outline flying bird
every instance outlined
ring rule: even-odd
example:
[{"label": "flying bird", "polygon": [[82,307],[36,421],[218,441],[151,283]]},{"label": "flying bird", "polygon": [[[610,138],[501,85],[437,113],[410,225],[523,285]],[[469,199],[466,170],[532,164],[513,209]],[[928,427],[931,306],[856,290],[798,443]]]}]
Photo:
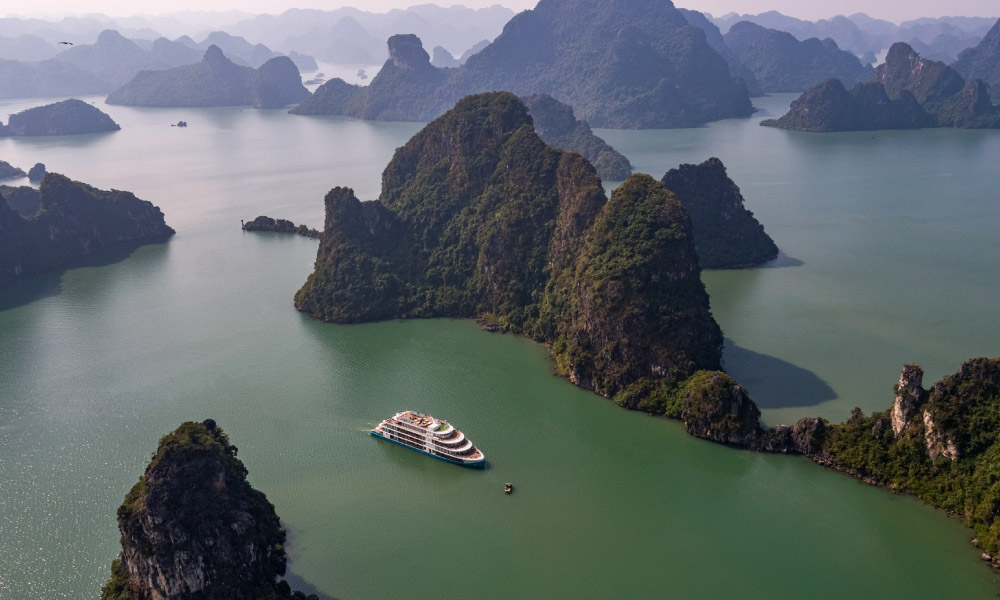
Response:
[{"label": "flying bird", "polygon": [[61,45],[75,45],[71,42],[65,41],[61,41],[57,43]]}]

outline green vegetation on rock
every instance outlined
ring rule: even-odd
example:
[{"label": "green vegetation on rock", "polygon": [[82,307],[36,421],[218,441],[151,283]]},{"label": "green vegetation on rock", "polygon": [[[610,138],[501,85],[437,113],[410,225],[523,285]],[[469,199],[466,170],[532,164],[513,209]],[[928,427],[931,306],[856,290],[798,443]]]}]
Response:
[{"label": "green vegetation on rock", "polygon": [[[548,148],[535,132],[524,104],[513,93],[497,92],[467,97],[400,147],[384,173],[380,199],[361,203],[348,188],[334,188],[326,197],[326,220],[314,271],[296,295],[296,308],[324,321],[347,323],[410,317],[460,317],[477,319],[488,329],[524,334],[549,346],[556,373],[623,406],[681,420],[690,435],[760,451],[804,454],[819,463],[914,494],[967,518],[986,551],[1000,554],[1000,359],[971,361],[926,393],[920,386],[918,367],[905,368],[892,412],[865,417],[858,409],[846,423],[833,425],[821,418],[804,418],[794,424],[762,429],[759,410],[745,389],[721,370],[722,333],[711,314],[695,246],[697,231],[681,199],[648,175],[631,175],[607,200],[592,166],[580,155]],[[664,178],[689,198],[703,197],[705,208],[727,206],[742,226],[763,234],[743,205],[720,160],[697,166],[685,165]]]},{"label": "green vegetation on rock", "polygon": [[904,367],[893,408],[866,416],[857,408],[846,423],[832,426],[817,457],[819,461],[879,484],[910,493],[960,516],[975,529],[978,545],[989,555],[1000,556],[1000,359],[977,358],[967,361],[955,374],[945,377],[927,391],[921,387],[922,371],[914,365]]},{"label": "green vegetation on rock", "polygon": [[691,233],[691,225],[682,205],[660,183],[645,175],[631,175],[608,201],[593,167],[580,155],[547,147],[536,133],[525,105],[515,95],[503,92],[468,96],[400,148],[383,174],[383,190],[378,202],[360,202],[349,189],[335,188],[326,197],[326,221],[314,271],[296,296],[297,308],[325,321],[345,323],[404,317],[476,317],[486,328],[520,333],[550,344],[558,372],[584,387],[610,397],[644,377],[675,386],[700,369],[718,369],[723,337],[710,312]]},{"label": "green vegetation on rock", "polygon": [[112,562],[111,575],[101,593],[101,600],[144,600],[152,597],[173,600],[200,598],[216,600],[238,600],[307,599],[302,593],[292,593],[287,583],[276,579],[285,574],[286,556],[284,546],[286,534],[271,503],[247,482],[247,469],[237,457],[237,449],[212,420],[203,423],[187,422],[161,439],[157,450],[142,477],[128,493],[117,514],[123,552]]},{"label": "green vegetation on rock", "polygon": [[175,232],[165,224],[163,214],[156,206],[125,191],[103,191],[54,173],[45,176],[37,193],[17,188],[4,188],[2,195],[18,195],[15,204],[29,216],[19,214],[0,198],[0,285],[5,285],[20,276],[37,273],[61,266],[74,259],[120,243],[163,238]]}]

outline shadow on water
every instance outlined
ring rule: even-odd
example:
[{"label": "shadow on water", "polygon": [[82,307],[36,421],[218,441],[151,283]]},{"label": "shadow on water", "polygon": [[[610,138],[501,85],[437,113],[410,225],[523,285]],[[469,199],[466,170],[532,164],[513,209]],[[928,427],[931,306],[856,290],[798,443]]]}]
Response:
[{"label": "shadow on water", "polygon": [[288,583],[293,591],[299,591],[307,595],[314,595],[321,600],[339,600],[338,598],[324,593],[320,591],[314,586],[303,579],[292,571],[290,570],[286,574],[284,578]]},{"label": "shadow on water", "polygon": [[731,340],[726,338],[723,361],[726,371],[748,390],[761,409],[814,406],[837,398],[837,394],[831,386],[813,372],[778,358],[749,350],[738,346]]},{"label": "shadow on water", "polygon": [[743,271],[757,269],[773,268],[796,267],[804,265],[804,261],[787,255],[779,251],[778,256],[774,259],[767,262],[755,265],[751,267],[723,268],[707,268],[704,270],[719,271]]},{"label": "shadow on water", "polygon": [[50,271],[22,277],[8,285],[0,288],[0,312],[24,306],[43,299],[59,295],[62,290],[62,277],[67,271],[85,267],[103,267],[118,263],[128,258],[140,247],[161,245],[165,246],[170,236],[154,239],[120,243],[90,255],[81,257]]},{"label": "shadow on water", "polygon": [[754,268],[773,268],[796,267],[804,265],[804,261],[787,255],[783,252],[779,251],[778,255],[774,260],[758,265]]}]

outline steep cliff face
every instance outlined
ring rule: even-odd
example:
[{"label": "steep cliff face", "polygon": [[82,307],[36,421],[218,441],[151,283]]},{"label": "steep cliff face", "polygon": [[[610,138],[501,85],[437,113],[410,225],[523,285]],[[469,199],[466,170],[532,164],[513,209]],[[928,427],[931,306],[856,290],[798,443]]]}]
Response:
[{"label": "steep cliff face", "polygon": [[422,47],[418,52],[410,46],[416,38],[407,37],[406,46],[413,60],[403,61],[403,65],[419,64],[419,68],[401,69],[401,63],[391,57],[369,88],[349,87],[337,79],[320,88],[312,101],[293,111],[300,114],[339,114],[383,120],[428,120],[441,114],[463,96],[493,90],[506,90],[522,95],[546,93],[573,106],[579,117],[598,127],[639,128],[694,126],[715,119],[751,115],[752,109],[745,84],[734,80],[725,60],[707,43],[704,31],[689,25],[682,14],[667,0],[620,2],[600,0],[542,0],[537,6],[514,17],[495,40],[460,67],[446,70],[433,67]]},{"label": "steep cliff face", "polygon": [[108,132],[120,130],[120,126],[112,120],[110,116],[88,103],[75,99],[71,99],[60,102],[33,108],[11,115],[7,127],[0,126],[0,136],[36,136],[73,135]]},{"label": "steep cliff face", "polygon": [[719,159],[713,157],[699,165],[686,164],[667,172],[662,179],[663,185],[676,195],[685,208],[692,222],[694,239],[701,267],[715,269],[751,267],[774,259],[778,254],[778,248],[751,212],[745,208],[745,201],[737,185],[727,176],[725,167]]},{"label": "steep cliff face", "polygon": [[649,175],[632,175],[616,189],[587,234],[586,246],[572,273],[555,282],[555,288],[568,287],[569,309],[557,328],[558,335],[552,347],[558,371],[577,384],[610,398],[642,378],[654,378],[675,386],[700,369],[719,369],[723,336],[710,311],[708,297],[702,282],[689,219],[680,202]]},{"label": "steep cliff face", "polygon": [[593,165],[602,179],[609,181],[622,181],[631,174],[631,165],[627,158],[593,133],[589,124],[576,118],[571,107],[558,101],[546,94],[535,94],[522,99],[530,112],[536,131],[547,145],[557,148],[579,152]]},{"label": "steep cliff face", "polygon": [[[537,304],[546,283],[547,250],[562,200],[580,192],[596,203],[603,203],[603,192],[595,172],[581,157],[547,148],[534,131],[524,104],[510,93],[494,93],[468,97],[423,130],[398,150],[383,174],[383,190],[378,203],[359,203],[351,191],[337,188],[327,196],[327,222],[315,272],[297,297],[299,308],[330,321],[360,321],[401,316],[494,316],[513,328],[530,328],[538,310],[525,307]],[[579,182],[565,179],[580,177],[587,190],[577,191]],[[361,277],[347,276],[356,270]],[[355,298],[368,298],[356,305]],[[354,286],[339,286],[349,280]]]},{"label": "steep cliff face", "polygon": [[163,215],[157,207],[124,191],[102,191],[58,174],[48,174],[41,184],[39,192],[39,210],[29,218],[18,215],[4,202],[0,202],[0,213],[4,213],[0,234],[0,239],[7,250],[0,255],[0,286],[22,275],[33,274],[58,267],[74,259],[123,242],[162,238],[175,232],[165,224]]},{"label": "steep cliff face", "polygon": [[112,564],[112,576],[102,591],[102,600],[183,600],[195,598],[210,600],[266,600],[304,596],[291,593],[286,583],[276,580],[285,573],[286,557],[284,546],[286,535],[272,504],[246,481],[247,469],[237,457],[237,450],[213,420],[201,423],[187,422],[160,440],[159,447],[138,483],[129,491],[117,513],[122,546],[121,556]]},{"label": "steep cliff face", "polygon": [[903,90],[909,91],[928,112],[936,112],[947,98],[961,91],[966,84],[959,73],[944,63],[921,58],[908,44],[897,42],[890,47],[885,62],[876,68],[873,81],[883,84],[888,95],[892,99],[898,98]]},{"label": "steep cliff face", "polygon": [[267,61],[258,69],[240,66],[229,60],[218,46],[210,45],[201,62],[159,71],[142,71],[128,83],[108,96],[107,103],[130,106],[179,107],[250,106],[258,108],[275,108],[302,101],[310,95],[302,83],[297,67],[286,57],[277,57]]},{"label": "steep cliff face", "polygon": [[296,307],[326,321],[351,322],[401,317],[477,317],[487,328],[521,333],[551,344],[558,371],[579,385],[611,397],[643,378],[674,388],[697,370],[719,368],[722,335],[710,312],[691,235],[691,224],[679,201],[649,176],[631,176],[608,202],[594,168],[580,155],[548,148],[536,134],[524,103],[510,93],[490,93],[467,97],[400,148],[383,174],[383,190],[378,202],[359,202],[351,190],[336,187],[326,198],[327,219],[314,271],[296,297]]},{"label": "steep cliff face", "polygon": [[905,365],[901,373],[896,389],[896,395],[891,412],[891,416],[893,433],[898,439],[917,413],[926,400],[926,392],[922,387],[923,370],[916,365]]}]

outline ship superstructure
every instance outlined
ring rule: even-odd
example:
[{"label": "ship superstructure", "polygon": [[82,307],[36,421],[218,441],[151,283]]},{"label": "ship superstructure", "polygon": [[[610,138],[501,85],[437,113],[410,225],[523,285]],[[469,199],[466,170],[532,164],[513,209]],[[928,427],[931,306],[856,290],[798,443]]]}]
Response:
[{"label": "ship superstructure", "polygon": [[480,468],[485,466],[485,456],[464,434],[446,421],[416,412],[407,410],[402,411],[383,421],[369,433],[374,436],[400,444],[437,458],[460,465]]}]

